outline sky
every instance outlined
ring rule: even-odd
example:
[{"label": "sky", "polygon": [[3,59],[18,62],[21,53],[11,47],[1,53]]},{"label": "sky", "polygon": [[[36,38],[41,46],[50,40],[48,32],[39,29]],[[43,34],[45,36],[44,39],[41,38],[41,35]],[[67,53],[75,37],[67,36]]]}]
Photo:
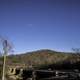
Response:
[{"label": "sky", "polygon": [[12,42],[15,53],[19,53],[31,51],[43,49],[49,49],[59,51],[64,51],[66,52],[71,51],[72,48],[80,48],[80,0],[0,0],[0,35],[6,37]]}]

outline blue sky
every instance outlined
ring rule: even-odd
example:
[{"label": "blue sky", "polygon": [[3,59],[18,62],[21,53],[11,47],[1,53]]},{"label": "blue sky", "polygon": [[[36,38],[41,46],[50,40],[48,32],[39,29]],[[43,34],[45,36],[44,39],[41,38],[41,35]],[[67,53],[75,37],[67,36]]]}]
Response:
[{"label": "blue sky", "polygon": [[80,13],[80,0],[0,0],[0,35],[5,36],[7,36],[14,45],[14,49],[15,53],[23,52],[32,51],[40,49],[50,49],[60,51],[71,51],[71,48],[80,48]]}]

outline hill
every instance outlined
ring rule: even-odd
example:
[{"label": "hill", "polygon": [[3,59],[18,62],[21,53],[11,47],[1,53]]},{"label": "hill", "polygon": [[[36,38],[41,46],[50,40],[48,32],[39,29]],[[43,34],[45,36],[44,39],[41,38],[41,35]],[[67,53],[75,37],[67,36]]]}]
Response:
[{"label": "hill", "polygon": [[7,65],[11,65],[19,63],[17,64],[23,64],[27,66],[31,66],[30,65],[34,66],[47,65],[56,63],[64,61],[69,61],[73,63],[79,61],[80,61],[80,55],[79,54],[67,53],[63,52],[59,52],[51,50],[46,49],[44,50],[40,50],[31,52],[25,53],[18,55],[12,55],[7,57]]},{"label": "hill", "polygon": [[[58,67],[60,63],[61,64],[65,63],[65,65],[67,61],[68,62],[72,64],[74,64],[80,61],[80,55],[78,54],[71,53],[59,52],[51,50],[46,49],[44,50],[40,50],[31,52],[24,53],[17,55],[18,54],[14,55],[7,56],[6,66],[7,64],[7,66],[11,66],[14,65],[12,66],[21,65],[25,65],[27,68],[32,67],[36,69],[39,68],[44,67],[50,65],[56,66],[54,65],[58,64]],[[1,74],[2,71],[3,57],[1,57],[0,60],[0,69],[1,67],[0,72]]]}]

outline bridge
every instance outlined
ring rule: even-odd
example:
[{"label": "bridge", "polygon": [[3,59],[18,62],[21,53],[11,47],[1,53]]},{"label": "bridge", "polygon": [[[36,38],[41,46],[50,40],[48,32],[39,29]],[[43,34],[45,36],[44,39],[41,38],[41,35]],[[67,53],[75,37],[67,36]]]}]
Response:
[{"label": "bridge", "polygon": [[80,80],[80,72],[77,70],[49,70],[51,69],[47,70],[38,70],[32,69],[28,69],[24,67],[25,68],[19,67],[14,68],[16,67],[10,67],[7,73],[10,79],[17,80],[65,80],[66,79],[71,80],[75,80],[77,77],[77,80]]}]

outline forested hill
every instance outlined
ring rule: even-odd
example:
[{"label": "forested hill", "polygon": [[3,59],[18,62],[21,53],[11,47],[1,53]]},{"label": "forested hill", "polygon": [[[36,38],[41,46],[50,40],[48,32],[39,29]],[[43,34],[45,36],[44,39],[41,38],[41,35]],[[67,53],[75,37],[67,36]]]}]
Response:
[{"label": "forested hill", "polygon": [[[43,66],[47,66],[50,65],[55,64],[54,67],[57,63],[58,65],[63,63],[67,64],[65,63],[68,62],[72,64],[79,62],[80,62],[80,55],[75,53],[71,53],[59,52],[51,50],[45,49],[47,50],[41,50],[25,53],[20,54],[16,55],[12,55],[8,56],[7,55],[6,66],[15,66],[19,64],[20,65],[25,65],[27,67],[32,66],[34,68],[38,68],[39,66],[39,68]],[[0,78],[1,76],[2,71],[3,57],[0,57]]]},{"label": "forested hill", "polygon": [[18,55],[12,55],[7,57],[7,63],[5,64],[10,65],[14,65],[18,63],[19,64],[25,64],[27,66],[31,66],[29,65],[36,66],[47,65],[56,63],[66,61],[71,61],[69,62],[73,63],[77,61],[80,61],[80,55],[79,54],[67,53],[63,52],[59,52],[51,50],[46,49],[44,50],[40,50],[31,52],[25,53]]}]

